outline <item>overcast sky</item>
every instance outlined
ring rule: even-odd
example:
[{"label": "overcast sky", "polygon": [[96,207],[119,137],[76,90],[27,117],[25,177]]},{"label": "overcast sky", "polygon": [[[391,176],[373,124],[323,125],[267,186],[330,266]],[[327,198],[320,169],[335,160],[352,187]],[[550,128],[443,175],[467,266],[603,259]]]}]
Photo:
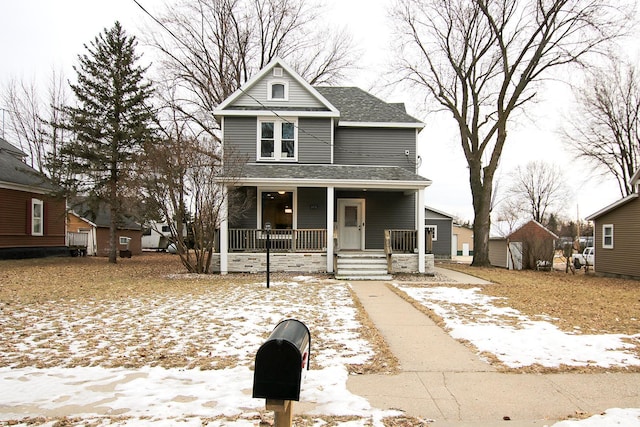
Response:
[{"label": "overcast sky", "polygon": [[[140,36],[147,18],[133,0],[24,0],[18,1],[0,0],[0,89],[11,78],[44,81],[50,77],[53,68],[62,69],[69,78],[73,77],[71,66],[75,63],[77,55],[84,52],[83,45],[89,42],[106,27],[111,27],[116,20],[120,21],[128,33]],[[419,151],[423,160],[420,173],[434,182],[426,193],[426,202],[429,206],[464,219],[472,220],[473,214],[466,166],[453,121],[448,114],[426,114],[421,99],[417,99],[410,93],[381,88],[375,84],[389,58],[390,22],[387,17],[387,10],[392,2],[388,0],[326,0],[327,19],[341,26],[347,25],[353,34],[355,43],[363,53],[361,68],[346,84],[372,90],[377,95],[390,102],[406,102],[410,113],[424,121],[427,125],[420,135]],[[516,167],[534,159],[541,159],[559,164],[565,172],[567,183],[574,191],[574,198],[567,203],[567,215],[585,217],[620,198],[618,189],[613,181],[585,180],[590,174],[583,164],[577,163],[565,150],[556,132],[562,121],[562,114],[570,113],[572,106],[565,101],[571,96],[568,88],[557,84],[538,104],[529,109],[527,118],[523,118],[521,124],[510,130],[499,171],[504,174]],[[158,0],[139,0],[151,12],[160,5]]]}]

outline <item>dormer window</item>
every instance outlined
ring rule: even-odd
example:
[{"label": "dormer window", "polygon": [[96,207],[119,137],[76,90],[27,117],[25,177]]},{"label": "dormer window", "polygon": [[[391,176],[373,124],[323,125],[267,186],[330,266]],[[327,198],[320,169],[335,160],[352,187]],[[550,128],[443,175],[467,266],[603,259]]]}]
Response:
[{"label": "dormer window", "polygon": [[279,101],[288,101],[288,83],[281,81],[271,81],[268,85],[268,95],[267,93],[268,100]]}]

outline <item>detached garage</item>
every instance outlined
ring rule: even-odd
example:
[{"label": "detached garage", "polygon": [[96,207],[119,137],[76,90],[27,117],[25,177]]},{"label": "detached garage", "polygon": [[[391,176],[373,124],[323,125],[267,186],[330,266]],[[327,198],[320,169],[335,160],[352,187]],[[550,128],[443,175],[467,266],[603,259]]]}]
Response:
[{"label": "detached garage", "polygon": [[452,233],[453,217],[450,215],[430,207],[425,207],[425,228],[426,232],[431,233],[432,243],[432,252],[435,258],[448,259],[452,258]]}]

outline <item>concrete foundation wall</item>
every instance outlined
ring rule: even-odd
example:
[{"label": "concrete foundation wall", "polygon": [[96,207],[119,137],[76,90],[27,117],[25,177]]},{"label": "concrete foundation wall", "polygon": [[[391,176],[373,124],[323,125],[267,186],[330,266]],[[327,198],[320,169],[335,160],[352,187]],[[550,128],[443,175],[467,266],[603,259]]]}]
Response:
[{"label": "concrete foundation wall", "polygon": [[[315,273],[323,273],[327,271],[326,254],[322,253],[275,253],[270,255],[270,272],[292,272]],[[235,272],[256,273],[266,271],[266,253],[228,253],[228,272]],[[219,254],[214,254],[213,257],[211,270],[215,272],[220,272],[220,261]]]},{"label": "concrete foundation wall", "polygon": [[[276,272],[326,273],[326,253],[275,253],[270,255],[270,271]],[[236,273],[241,272],[250,273],[266,272],[266,253],[229,253],[228,258],[228,272]],[[414,254],[393,254],[392,259],[392,273],[418,273],[418,257]],[[435,275],[434,254],[425,254],[425,275]],[[213,254],[211,271],[220,272],[220,259],[219,254]]]},{"label": "concrete foundation wall", "polygon": [[[418,273],[418,257],[414,254],[392,254],[392,273]],[[435,269],[434,254],[425,254],[425,275],[435,275]]]}]

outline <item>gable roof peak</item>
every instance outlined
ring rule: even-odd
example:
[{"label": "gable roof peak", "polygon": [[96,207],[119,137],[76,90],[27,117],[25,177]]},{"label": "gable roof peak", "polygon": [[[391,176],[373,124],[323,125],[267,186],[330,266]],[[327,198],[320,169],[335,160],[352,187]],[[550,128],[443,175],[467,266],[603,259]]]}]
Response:
[{"label": "gable roof peak", "polygon": [[333,105],[295,70],[280,57],[275,57],[266,65],[237,89],[237,90],[221,103],[218,106],[214,111],[214,115],[223,115],[223,111],[237,100],[241,96],[250,90],[254,86],[269,75],[273,69],[279,66],[307,91],[331,112],[338,116],[340,111]]}]

